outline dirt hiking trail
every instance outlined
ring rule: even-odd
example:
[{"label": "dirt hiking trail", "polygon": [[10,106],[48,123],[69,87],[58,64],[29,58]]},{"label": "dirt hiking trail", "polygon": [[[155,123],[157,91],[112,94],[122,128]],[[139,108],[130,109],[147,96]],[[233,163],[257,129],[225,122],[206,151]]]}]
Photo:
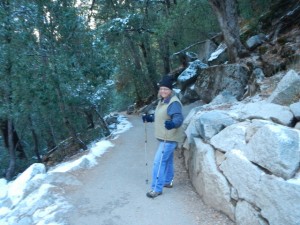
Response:
[{"label": "dirt hiking trail", "polygon": [[[195,192],[188,178],[188,174],[183,165],[183,161],[180,150],[176,150],[174,155],[175,169],[174,188],[164,188],[162,195],[154,199],[146,198],[146,192],[150,190],[151,174],[152,164],[157,145],[157,141],[154,137],[153,123],[148,123],[145,132],[145,128],[140,116],[134,115],[125,115],[133,126],[127,131],[114,140],[110,141],[115,145],[98,159],[98,165],[90,169],[77,171],[72,174],[83,184],[72,189],[66,191],[66,199],[74,206],[70,213],[65,216],[70,225],[231,225],[235,224],[224,215],[205,205],[200,198]],[[149,183],[146,185],[147,172],[147,168],[145,164],[145,134],[147,131],[147,156],[149,176]]]}]

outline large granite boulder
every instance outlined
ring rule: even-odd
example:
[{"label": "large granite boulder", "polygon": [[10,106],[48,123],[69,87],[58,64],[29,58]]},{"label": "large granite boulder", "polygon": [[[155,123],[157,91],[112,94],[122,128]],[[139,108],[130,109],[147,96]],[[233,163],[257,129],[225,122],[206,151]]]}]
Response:
[{"label": "large granite boulder", "polygon": [[200,97],[200,99],[207,103],[211,102],[214,98],[222,92],[226,91],[237,98],[237,99],[241,99],[245,91],[245,88],[247,84],[249,76],[247,67],[241,65],[235,64],[227,64],[229,65],[214,66],[207,68],[201,70],[201,74],[198,77],[195,84],[195,90]]},{"label": "large granite boulder", "polygon": [[277,86],[277,87],[268,100],[269,102],[282,105],[290,105],[290,104],[298,102],[300,99],[300,75],[293,70],[290,70],[282,79]]},{"label": "large granite boulder", "polygon": [[248,159],[254,163],[266,169],[275,175],[283,178],[288,179],[292,178],[295,174],[299,167],[300,159],[300,143],[299,136],[300,138],[300,133],[294,129],[279,125],[266,125],[262,127],[253,135],[248,144],[246,154]]}]

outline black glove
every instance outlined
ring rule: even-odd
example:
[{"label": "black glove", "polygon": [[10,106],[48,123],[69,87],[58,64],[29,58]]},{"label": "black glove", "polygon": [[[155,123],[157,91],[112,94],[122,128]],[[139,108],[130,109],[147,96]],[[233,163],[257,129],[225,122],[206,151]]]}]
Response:
[{"label": "black glove", "polygon": [[171,130],[171,129],[175,128],[175,126],[174,122],[170,121],[172,120],[168,120],[166,121],[165,122],[165,127],[167,130]]},{"label": "black glove", "polygon": [[144,123],[147,122],[154,122],[154,114],[143,114],[142,119]]}]

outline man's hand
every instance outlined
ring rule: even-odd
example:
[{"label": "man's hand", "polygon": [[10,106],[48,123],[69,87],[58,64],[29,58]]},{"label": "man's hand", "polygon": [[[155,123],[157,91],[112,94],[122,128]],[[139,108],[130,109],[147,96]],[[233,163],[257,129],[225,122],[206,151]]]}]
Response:
[{"label": "man's hand", "polygon": [[174,121],[173,123],[171,120],[167,120],[166,122],[165,120],[165,128],[168,130],[174,129],[175,127]]},{"label": "man's hand", "polygon": [[143,114],[142,119],[144,123],[147,122],[154,122],[154,114]]}]

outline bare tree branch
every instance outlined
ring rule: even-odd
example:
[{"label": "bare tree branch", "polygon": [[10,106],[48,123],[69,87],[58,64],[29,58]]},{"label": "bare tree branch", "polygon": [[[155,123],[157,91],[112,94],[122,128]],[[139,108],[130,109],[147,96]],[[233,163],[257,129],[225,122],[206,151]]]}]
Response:
[{"label": "bare tree branch", "polygon": [[[194,43],[187,47],[175,53],[173,53],[171,57],[173,57],[182,53],[195,46],[206,42],[206,40],[202,41],[201,41]],[[211,38],[209,39],[213,39],[220,35],[220,33],[217,34]]]}]

